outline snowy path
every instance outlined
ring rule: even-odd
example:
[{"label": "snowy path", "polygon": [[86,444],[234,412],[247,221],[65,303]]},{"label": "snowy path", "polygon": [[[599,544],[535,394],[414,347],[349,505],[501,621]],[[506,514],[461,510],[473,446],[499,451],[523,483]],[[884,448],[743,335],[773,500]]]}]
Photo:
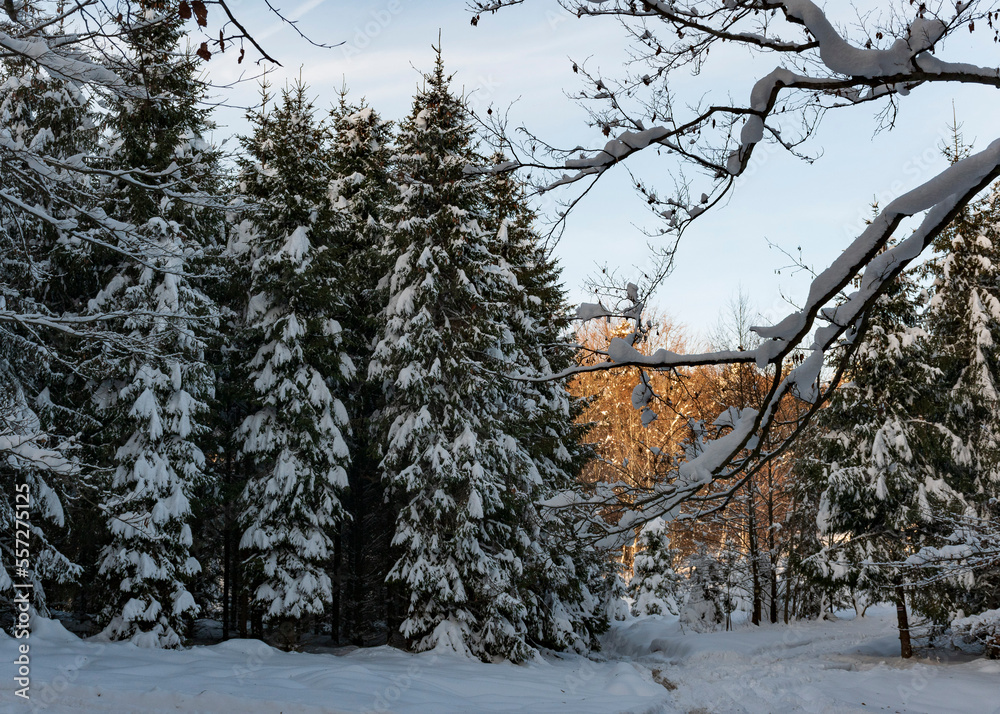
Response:
[{"label": "snowy path", "polygon": [[796,712],[834,713],[859,712],[919,712],[931,714],[1000,714],[1000,662],[977,659],[951,652],[932,659],[926,651],[909,662],[901,661],[893,608],[873,608],[865,619],[748,629],[725,633],[682,635],[675,623],[645,619],[622,624],[609,635],[606,649],[656,670],[675,688],[668,711],[721,713]]},{"label": "snowy path", "polygon": [[[387,648],[357,650],[343,655],[282,653],[255,641],[238,641],[175,652],[156,652],[125,645],[81,641],[51,621],[37,620],[32,637],[31,705],[14,698],[13,666],[0,682],[0,712],[41,711],[81,714],[91,712],[223,712],[227,714],[377,712],[423,713],[508,712],[603,714],[630,712],[641,714],[768,712],[903,712],[1000,714],[1000,662],[964,658],[953,661],[918,659],[905,663],[898,659],[891,609],[879,609],[860,622],[849,620],[709,634],[682,634],[675,621],[650,618],[620,624],[606,637],[605,661],[595,662],[580,657],[550,658],[526,666],[486,665],[432,653],[412,655]],[[0,658],[8,663],[15,659],[15,640],[0,635]]]}]

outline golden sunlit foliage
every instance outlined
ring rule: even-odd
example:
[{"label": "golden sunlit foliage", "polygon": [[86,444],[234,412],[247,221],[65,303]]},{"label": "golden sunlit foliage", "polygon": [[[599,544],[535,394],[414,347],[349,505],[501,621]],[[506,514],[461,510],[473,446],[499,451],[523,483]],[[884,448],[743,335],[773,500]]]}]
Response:
[{"label": "golden sunlit foliage", "polygon": [[[644,376],[638,367],[578,374],[569,385],[574,396],[588,400],[579,421],[589,426],[586,437],[597,455],[580,476],[587,483],[622,484],[622,510],[636,487],[647,491],[669,476],[673,464],[692,435],[692,423],[712,424],[726,408],[760,408],[765,399],[772,376],[749,363],[695,368],[667,372],[647,371]],[[788,584],[781,581],[782,562],[788,548],[783,527],[792,508],[790,459],[778,457],[744,483],[723,507],[714,506],[711,513],[700,513],[697,501],[688,504],[670,526],[672,545],[683,559],[704,548],[713,553],[725,566],[734,569],[734,582],[743,583],[743,598],[752,603],[751,620],[760,622],[766,604],[770,606],[769,619],[774,621]],[[663,349],[679,353],[704,350],[707,346],[695,343],[680,324],[661,312],[652,319],[652,328],[636,341],[635,348],[645,355]],[[594,352],[604,349],[612,337],[629,337],[635,324],[625,320],[591,320],[577,330],[582,365],[601,360]],[[743,347],[754,337],[749,329],[751,318],[744,300],[736,299],[711,338],[713,350]],[[641,411],[633,405],[632,393],[645,377],[655,396],[652,405],[658,417],[644,427]],[[777,422],[794,423],[799,407],[789,400]],[[625,566],[630,568],[635,546],[627,545],[622,555]],[[612,507],[603,516],[614,523],[621,514]],[[771,435],[776,444],[783,434]]]}]

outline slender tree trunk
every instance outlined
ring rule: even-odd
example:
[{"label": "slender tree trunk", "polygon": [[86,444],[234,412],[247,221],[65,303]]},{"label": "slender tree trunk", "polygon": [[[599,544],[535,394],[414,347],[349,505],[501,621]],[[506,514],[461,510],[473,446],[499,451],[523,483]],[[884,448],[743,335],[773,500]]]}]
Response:
[{"label": "slender tree trunk", "polygon": [[259,608],[255,607],[251,610],[251,634],[254,638],[263,640],[264,636],[263,617],[262,611]]},{"label": "slender tree trunk", "polygon": [[778,584],[776,566],[772,560],[770,571],[770,596],[769,621],[773,624],[778,623]]},{"label": "slender tree trunk", "polygon": [[912,657],[912,650],[909,623],[905,600],[905,592],[902,585],[895,585],[895,602],[897,614],[897,619],[901,649],[901,657],[905,659]]},{"label": "slender tree trunk", "polygon": [[[349,630],[348,639],[357,646],[364,646],[364,633],[370,629],[365,621],[366,607],[366,589],[364,585],[367,573],[364,564],[365,533],[367,525],[364,510],[368,493],[365,487],[366,474],[355,475],[355,483],[350,497],[354,507],[353,517],[349,529],[350,536],[347,545],[349,551],[348,560],[350,567],[350,582],[349,591],[352,605],[348,623]],[[362,454],[367,440],[362,440]]]},{"label": "slender tree trunk", "polygon": [[222,598],[223,612],[222,614],[223,626],[222,640],[228,640],[231,627],[230,597],[231,587],[231,570],[230,561],[231,557],[230,548],[230,536],[228,526],[228,514],[224,514],[223,519],[223,529],[222,533],[223,545],[223,589]]},{"label": "slender tree trunk", "polygon": [[243,583],[243,577],[242,567],[238,567],[237,570],[239,574],[239,583],[237,612],[239,613],[239,630],[240,638],[247,639],[249,636],[248,630],[249,610],[249,601],[248,594]]},{"label": "slender tree trunk", "polygon": [[767,471],[768,481],[767,515],[768,523],[768,540],[770,572],[770,599],[769,617],[771,624],[776,624],[778,620],[778,591],[777,568],[777,550],[775,534],[773,472],[772,468],[769,464]]},{"label": "slender tree trunk", "polygon": [[749,483],[747,502],[748,516],[749,554],[752,578],[752,624],[760,626],[762,613],[762,591],[760,573],[760,562],[759,545],[757,536],[755,512],[753,494],[753,481]]},{"label": "slender tree trunk", "polygon": [[408,603],[404,594],[398,584],[387,583],[387,577],[395,562],[395,553],[391,543],[395,533],[395,514],[399,512],[398,504],[394,501],[385,505],[381,512],[381,531],[379,539],[379,556],[380,568],[378,573],[382,598],[381,610],[387,622],[386,643],[393,646],[402,647],[407,643],[399,631],[408,611]]},{"label": "slender tree trunk", "polygon": [[341,641],[341,618],[343,574],[343,561],[341,528],[334,539],[334,567],[333,588],[331,608],[331,638],[338,645]]}]

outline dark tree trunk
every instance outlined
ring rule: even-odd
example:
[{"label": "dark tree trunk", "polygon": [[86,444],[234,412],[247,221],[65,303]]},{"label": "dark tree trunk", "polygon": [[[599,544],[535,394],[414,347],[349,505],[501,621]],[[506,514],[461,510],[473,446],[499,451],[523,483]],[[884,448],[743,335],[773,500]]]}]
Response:
[{"label": "dark tree trunk", "polygon": [[769,464],[767,471],[768,477],[768,496],[767,505],[769,558],[770,572],[770,622],[775,625],[778,621],[778,605],[777,550],[775,534],[774,505],[774,488],[772,468]]},{"label": "dark tree trunk", "polygon": [[334,539],[334,553],[331,612],[331,638],[336,645],[341,643],[342,604],[343,564],[342,537],[339,529]]},{"label": "dark tree trunk", "polygon": [[237,611],[239,615],[239,637],[245,639],[249,637],[248,629],[249,611],[249,600],[248,595],[242,582],[242,567],[238,567],[237,571],[240,575],[239,579],[238,600]]},{"label": "dark tree trunk", "polygon": [[231,587],[231,567],[230,536],[228,527],[224,527],[223,532],[223,582],[222,603],[223,607],[222,620],[222,640],[228,640],[231,627],[230,597]]},{"label": "dark tree trunk", "polygon": [[762,590],[760,574],[760,558],[756,519],[755,515],[753,482],[750,480],[747,499],[748,517],[749,553],[752,579],[752,615],[751,620],[753,625],[760,625],[762,614]]},{"label": "dark tree trunk", "polygon": [[[350,591],[352,606],[349,624],[351,641],[358,646],[365,646],[365,633],[371,629],[368,622],[369,614],[366,607],[366,594],[368,590],[366,586],[365,552],[367,524],[368,519],[364,513],[357,512],[351,524],[349,544],[350,553],[349,558],[351,574]],[[357,491],[352,494],[356,505],[362,507],[366,504],[368,492],[366,485],[366,478],[357,478]]]},{"label": "dark tree trunk", "polygon": [[770,598],[769,619],[772,624],[778,623],[778,584],[776,568],[772,561],[770,572]]},{"label": "dark tree trunk", "polygon": [[905,600],[905,593],[902,585],[895,585],[895,602],[897,614],[897,620],[901,650],[901,657],[905,659],[912,657],[912,650],[909,623]]},{"label": "dark tree trunk", "polygon": [[263,617],[262,611],[257,608],[253,608],[251,611],[251,636],[254,638],[263,640],[264,636]]}]

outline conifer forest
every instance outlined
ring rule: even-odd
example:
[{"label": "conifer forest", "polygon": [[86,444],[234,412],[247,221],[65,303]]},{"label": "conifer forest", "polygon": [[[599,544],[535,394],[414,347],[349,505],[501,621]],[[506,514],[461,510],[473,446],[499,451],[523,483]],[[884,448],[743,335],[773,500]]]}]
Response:
[{"label": "conifer forest", "polygon": [[[1000,140],[995,133],[1000,1],[762,0],[487,0],[365,3],[196,0],[5,0],[0,26],[0,712],[684,712],[1000,712]],[[491,73],[479,95],[467,85],[480,65]],[[390,62],[403,67],[407,84],[385,78]],[[495,89],[513,82],[526,99]]]}]

